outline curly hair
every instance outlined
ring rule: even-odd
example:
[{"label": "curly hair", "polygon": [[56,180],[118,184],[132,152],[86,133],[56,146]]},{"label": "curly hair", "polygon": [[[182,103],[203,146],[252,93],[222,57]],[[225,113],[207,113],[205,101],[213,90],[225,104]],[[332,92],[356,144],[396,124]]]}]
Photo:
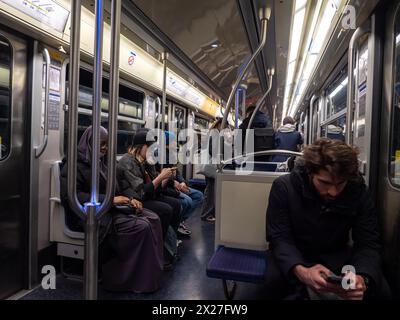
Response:
[{"label": "curly hair", "polygon": [[308,146],[305,148],[303,157],[307,171],[311,174],[316,174],[322,169],[326,170],[335,176],[348,180],[356,179],[359,175],[359,171],[358,152],[357,148],[354,148],[342,141],[324,138],[318,140],[313,144]]}]

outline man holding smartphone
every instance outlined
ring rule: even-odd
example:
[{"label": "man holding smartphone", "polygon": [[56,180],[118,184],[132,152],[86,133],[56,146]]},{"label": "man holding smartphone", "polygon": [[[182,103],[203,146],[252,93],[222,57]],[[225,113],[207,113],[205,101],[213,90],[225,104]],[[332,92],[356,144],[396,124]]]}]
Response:
[{"label": "man holding smartphone", "polygon": [[[320,139],[305,149],[303,158],[297,161],[295,170],[289,175],[283,176],[275,180],[270,193],[267,214],[267,240],[270,244],[270,250],[267,257],[267,272],[266,277],[267,289],[275,293],[277,298],[283,298],[294,293],[296,298],[322,297],[326,294],[348,300],[361,300],[367,297],[384,298],[390,297],[390,291],[383,277],[381,267],[381,246],[376,213],[373,202],[358,168],[357,151],[343,142],[326,139]],[[340,275],[347,270],[343,276],[335,277],[334,274]]]}]

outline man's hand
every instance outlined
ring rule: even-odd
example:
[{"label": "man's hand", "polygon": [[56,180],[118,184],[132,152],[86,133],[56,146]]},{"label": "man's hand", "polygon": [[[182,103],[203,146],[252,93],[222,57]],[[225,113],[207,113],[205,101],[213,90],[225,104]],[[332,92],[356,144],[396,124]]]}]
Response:
[{"label": "man's hand", "polygon": [[367,289],[364,278],[363,277],[359,275],[355,275],[352,273],[347,273],[344,278],[349,280],[346,281],[355,281],[355,289],[351,289],[351,288],[347,290],[345,289],[340,285],[335,285],[341,288],[337,291],[334,292],[343,299],[346,300],[363,300],[365,293]]},{"label": "man's hand", "polygon": [[325,280],[328,275],[332,273],[330,270],[323,266],[318,264],[310,268],[307,268],[301,265],[295,266],[293,270],[297,278],[304,284],[312,289],[318,293],[323,292],[328,292],[328,284],[326,280]]}]

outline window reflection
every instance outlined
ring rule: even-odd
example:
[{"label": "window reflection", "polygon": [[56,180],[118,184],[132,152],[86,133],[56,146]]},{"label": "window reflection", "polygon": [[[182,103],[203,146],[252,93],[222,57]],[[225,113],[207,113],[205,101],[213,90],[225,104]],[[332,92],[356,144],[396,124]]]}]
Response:
[{"label": "window reflection", "polygon": [[400,20],[399,13],[396,19],[395,32],[395,65],[394,75],[393,102],[392,130],[391,139],[390,166],[389,171],[391,180],[395,185],[400,186]]},{"label": "window reflection", "polygon": [[11,119],[11,71],[12,53],[11,46],[5,38],[0,36],[0,160],[5,159],[9,155],[10,151],[10,141]]}]

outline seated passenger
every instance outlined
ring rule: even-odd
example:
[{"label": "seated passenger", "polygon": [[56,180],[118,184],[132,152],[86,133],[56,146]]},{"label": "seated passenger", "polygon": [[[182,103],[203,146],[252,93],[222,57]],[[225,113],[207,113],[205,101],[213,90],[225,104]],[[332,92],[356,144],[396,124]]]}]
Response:
[{"label": "seated passenger", "polygon": [[[378,230],[377,216],[372,199],[358,170],[357,151],[340,141],[321,139],[305,149],[303,162],[291,174],[280,177],[274,182],[270,193],[267,214],[267,240],[270,244],[271,251],[267,253],[267,267],[266,282],[267,288],[276,294],[276,298],[282,298],[296,292],[303,298],[308,298],[308,293],[321,295],[329,293],[347,300],[360,300],[365,298],[388,297],[387,285],[382,274],[380,236]],[[348,290],[343,289],[341,285],[328,282],[327,277],[333,273],[340,275],[344,266],[355,267],[355,288]],[[350,231],[352,231],[353,244],[350,245]]]},{"label": "seated passenger", "polygon": [[[105,289],[116,291],[149,292],[153,292],[160,288],[161,282],[163,262],[162,234],[160,221],[157,215],[149,210],[143,208],[140,202],[121,195],[116,187],[116,195],[113,201],[114,205],[100,222],[100,243],[105,242],[113,249],[114,256],[103,265],[103,285]],[[91,186],[91,153],[92,127],[88,127],[82,136],[78,144],[77,177],[76,185],[79,202],[83,205],[90,200]],[[99,202],[103,201],[106,192],[107,178],[107,165],[105,157],[107,150],[107,140],[108,134],[105,128],[101,127],[100,133],[101,139],[101,148],[99,188]],[[76,215],[69,209],[68,200],[67,179],[68,169],[65,164],[61,172],[61,194],[63,205],[65,206],[67,215]],[[126,206],[129,215],[118,210],[116,206]]]},{"label": "seated passenger", "polygon": [[343,129],[341,127],[337,126],[330,124],[332,125],[328,125],[327,132],[327,138],[334,140],[339,140],[344,142],[345,141],[345,137],[343,133]]},{"label": "seated passenger", "polygon": [[156,170],[155,166],[147,163],[147,153],[148,147],[152,145],[155,141],[147,141],[146,138],[149,129],[139,129],[134,136],[132,144],[127,152],[120,160],[117,166],[117,179],[121,188],[121,194],[129,198],[136,199],[143,202],[144,207],[153,211],[159,215],[162,225],[164,240],[167,234],[168,227],[171,226],[175,232],[178,230],[181,218],[181,205],[178,199],[162,194],[162,185],[164,186],[168,183],[169,178],[173,176],[175,172],[174,168],[165,168],[159,174]]},{"label": "seated passenger", "polygon": [[[185,222],[193,213],[195,209],[199,207],[203,200],[203,196],[202,192],[192,188],[188,187],[182,175],[178,169],[176,169],[175,174],[171,179],[171,187],[177,191],[177,198],[181,201],[182,207],[182,218],[180,225],[178,229],[178,233],[185,235],[190,235],[191,232],[186,225]],[[176,156],[178,152],[177,148],[176,137],[174,133],[169,131],[165,131],[166,139],[166,164],[164,164],[164,168],[176,167],[178,158],[174,155],[174,151]]]},{"label": "seated passenger", "polygon": [[[300,147],[303,143],[303,138],[300,132],[297,132],[294,119],[291,117],[285,117],[283,121],[283,125],[276,131],[275,136],[275,149],[280,150],[287,150],[297,152],[300,150]],[[272,162],[286,162],[289,156],[282,155],[277,155],[272,158]]]}]

